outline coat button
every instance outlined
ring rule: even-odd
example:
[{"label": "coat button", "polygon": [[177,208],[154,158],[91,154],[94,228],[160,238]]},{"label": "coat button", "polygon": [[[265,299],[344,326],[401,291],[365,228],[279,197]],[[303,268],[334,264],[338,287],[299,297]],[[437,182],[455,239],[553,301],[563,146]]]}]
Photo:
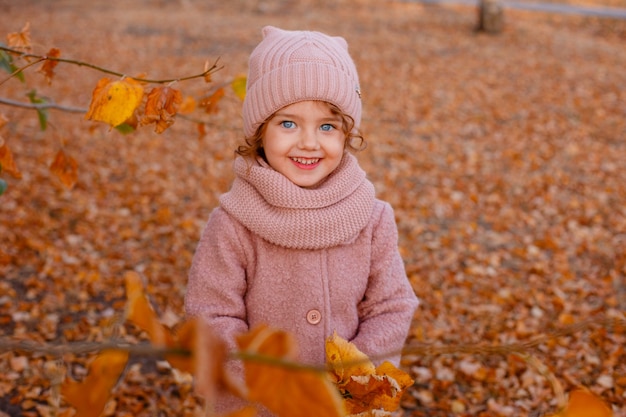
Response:
[{"label": "coat button", "polygon": [[313,324],[318,324],[321,320],[321,313],[317,310],[315,309],[311,309],[313,310],[308,311],[306,318],[307,318],[308,323]]}]

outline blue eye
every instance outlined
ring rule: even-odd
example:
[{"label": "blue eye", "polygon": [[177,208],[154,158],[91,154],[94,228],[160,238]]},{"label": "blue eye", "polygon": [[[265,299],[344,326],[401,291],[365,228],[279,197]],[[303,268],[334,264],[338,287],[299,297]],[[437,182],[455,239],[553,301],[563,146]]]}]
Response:
[{"label": "blue eye", "polygon": [[321,130],[326,132],[330,131],[334,129],[334,126],[330,124],[323,124],[320,128]]},{"label": "blue eye", "polygon": [[289,129],[291,129],[295,127],[295,123],[291,121],[283,121],[280,123],[282,127]]}]

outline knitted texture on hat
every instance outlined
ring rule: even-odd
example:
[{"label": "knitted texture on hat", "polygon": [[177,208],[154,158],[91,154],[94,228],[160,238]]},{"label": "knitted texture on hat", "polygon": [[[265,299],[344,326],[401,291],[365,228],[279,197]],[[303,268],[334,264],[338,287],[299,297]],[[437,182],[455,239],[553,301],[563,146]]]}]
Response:
[{"label": "knitted texture on hat", "polygon": [[234,169],[236,177],[231,190],[220,197],[221,207],[251,231],[269,242],[284,247],[298,249],[321,249],[347,243],[355,238],[368,222],[374,206],[375,194],[373,184],[369,181],[353,155],[346,153],[337,169],[314,189],[300,188],[283,175],[267,166],[239,157],[235,160]]},{"label": "knitted texture on hat", "polygon": [[362,108],[358,75],[354,63],[349,54],[347,42],[341,37],[332,37],[322,33],[313,31],[289,31],[266,25],[262,30],[263,39],[250,55],[246,92],[243,107],[244,134],[248,137],[252,136],[260,125],[275,112],[288,105],[307,100],[319,100],[334,104],[354,119],[356,129],[360,126]]}]

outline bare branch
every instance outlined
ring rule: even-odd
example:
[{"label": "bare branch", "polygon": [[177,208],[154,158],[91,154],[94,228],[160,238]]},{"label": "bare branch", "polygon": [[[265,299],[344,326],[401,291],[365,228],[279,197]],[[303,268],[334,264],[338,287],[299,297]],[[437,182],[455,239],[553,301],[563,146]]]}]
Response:
[{"label": "bare branch", "polygon": [[191,352],[180,349],[162,348],[149,344],[132,344],[121,342],[81,342],[58,344],[39,343],[28,340],[16,340],[4,337],[0,339],[0,352],[15,351],[20,351],[32,353],[47,354],[54,356],[59,356],[70,353],[73,354],[86,354],[95,353],[105,350],[120,350],[135,354],[151,356],[159,356],[165,354],[174,354],[189,355]]},{"label": "bare branch", "polygon": [[87,109],[75,107],[66,106],[58,104],[53,102],[39,103],[29,103],[17,101],[0,97],[0,104],[10,105],[11,106],[29,109],[39,110],[48,109],[53,109],[67,112],[80,113],[86,113]]},{"label": "bare branch", "polygon": [[[223,67],[218,67],[219,58],[215,61],[211,67],[199,74],[179,78],[165,79],[160,80],[156,79],[150,79],[130,76],[116,71],[111,70],[89,63],[77,60],[26,53],[21,51],[1,46],[0,45],[0,50],[26,58],[35,58],[39,60],[38,62],[45,60],[60,62],[86,67],[108,74],[118,76],[124,78],[130,78],[139,82],[158,84],[167,84],[180,81],[184,81],[204,77],[209,74],[221,69]],[[9,78],[27,68],[33,64],[29,64],[15,71]]]}]

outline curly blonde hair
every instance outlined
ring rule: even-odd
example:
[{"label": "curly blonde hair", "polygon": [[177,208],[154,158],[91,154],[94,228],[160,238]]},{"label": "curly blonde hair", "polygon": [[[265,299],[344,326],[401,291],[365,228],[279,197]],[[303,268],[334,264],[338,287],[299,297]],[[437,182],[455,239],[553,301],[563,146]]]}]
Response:
[{"label": "curly blonde hair", "polygon": [[[335,105],[331,103],[325,102],[333,115],[339,115],[342,120],[342,129],[345,137],[344,148],[353,151],[360,151],[365,149],[367,145],[363,136],[359,131],[354,129],[354,119],[350,116],[342,111]],[[262,140],[265,134],[267,123],[275,116],[272,114],[259,126],[254,134],[250,137],[245,138],[245,144],[238,146],[235,152],[239,155],[246,157],[252,157],[254,158],[259,156],[266,160],[263,149]]]}]

